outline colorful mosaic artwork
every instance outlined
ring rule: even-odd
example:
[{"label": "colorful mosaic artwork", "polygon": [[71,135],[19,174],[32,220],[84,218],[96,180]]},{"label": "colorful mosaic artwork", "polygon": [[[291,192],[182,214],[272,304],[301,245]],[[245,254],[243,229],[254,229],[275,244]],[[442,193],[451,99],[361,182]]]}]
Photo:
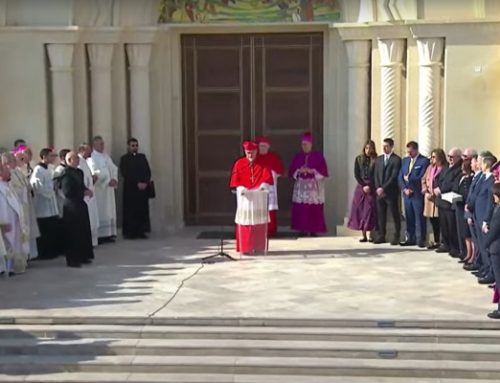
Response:
[{"label": "colorful mosaic artwork", "polygon": [[166,23],[256,23],[279,22],[300,22],[327,21],[331,22],[339,20],[340,12],[336,0],[162,0],[160,12],[159,22]]}]

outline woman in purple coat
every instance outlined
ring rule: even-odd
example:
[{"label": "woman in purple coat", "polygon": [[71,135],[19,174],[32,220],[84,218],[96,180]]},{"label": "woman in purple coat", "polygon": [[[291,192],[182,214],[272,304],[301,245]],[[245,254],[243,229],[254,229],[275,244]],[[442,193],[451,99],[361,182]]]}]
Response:
[{"label": "woman in purple coat", "polygon": [[368,140],[364,146],[361,154],[356,157],[354,167],[354,175],[358,184],[354,192],[350,216],[348,223],[348,228],[362,231],[362,237],[360,242],[368,242],[367,232],[370,232],[370,240],[373,232],[376,228],[377,223],[376,208],[376,199],[374,183],[374,166],[377,155],[375,144],[373,140]]},{"label": "woman in purple coat", "polygon": [[291,218],[291,228],[299,232],[303,235],[309,234],[314,237],[319,233],[325,233],[327,230],[324,215],[325,189],[324,180],[328,175],[327,165],[324,156],[319,151],[312,151],[312,135],[309,133],[304,133],[302,137],[302,151],[295,156],[289,169],[289,176],[295,179],[292,201]]}]

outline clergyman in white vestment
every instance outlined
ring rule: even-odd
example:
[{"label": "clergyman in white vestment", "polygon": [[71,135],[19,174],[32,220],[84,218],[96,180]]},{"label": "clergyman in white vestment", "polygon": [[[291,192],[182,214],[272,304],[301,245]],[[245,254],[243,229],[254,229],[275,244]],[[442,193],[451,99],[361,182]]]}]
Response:
[{"label": "clergyman in white vestment", "polygon": [[7,258],[11,266],[9,271],[16,273],[23,273],[26,269],[29,250],[29,242],[28,227],[25,223],[23,209],[14,190],[10,188],[8,181],[10,180],[10,170],[6,167],[2,166],[0,169],[0,222],[6,223],[10,226],[10,230],[2,232],[3,240],[7,253]]},{"label": "clergyman in white vestment", "polygon": [[97,176],[97,180],[94,186],[99,219],[98,238],[103,241],[112,240],[116,237],[117,233],[115,190],[118,184],[118,168],[113,162],[109,155],[104,152],[104,142],[102,137],[96,136],[93,141],[93,150],[91,156],[87,161],[93,175]]}]

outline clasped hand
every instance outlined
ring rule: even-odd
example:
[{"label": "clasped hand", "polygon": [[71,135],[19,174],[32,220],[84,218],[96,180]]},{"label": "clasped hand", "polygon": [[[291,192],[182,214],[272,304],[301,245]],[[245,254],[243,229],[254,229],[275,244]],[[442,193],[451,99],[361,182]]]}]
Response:
[{"label": "clasped hand", "polygon": [[308,174],[312,174],[314,173],[313,169],[311,169],[305,166],[304,166],[300,168],[300,173],[303,174],[307,175]]}]

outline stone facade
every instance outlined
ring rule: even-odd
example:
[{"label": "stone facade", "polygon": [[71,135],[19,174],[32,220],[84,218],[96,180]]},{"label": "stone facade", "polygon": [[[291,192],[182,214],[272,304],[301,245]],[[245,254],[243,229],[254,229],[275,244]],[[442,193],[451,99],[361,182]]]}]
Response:
[{"label": "stone facade", "polygon": [[96,133],[104,136],[115,160],[125,151],[127,137],[132,134],[140,139],[143,149],[151,158],[159,198],[153,201],[153,220],[156,228],[173,230],[183,225],[182,103],[180,37],[186,33],[240,33],[316,31],[324,33],[324,145],[332,176],[328,181],[327,214],[330,227],[342,225],[353,184],[342,181],[351,178],[353,156],[359,152],[363,141],[370,136],[379,144],[386,135],[394,135],[400,152],[407,140],[419,140],[426,155],[435,146],[471,146],[500,153],[500,130],[495,126],[500,120],[500,2],[495,0],[417,0],[399,1],[339,0],[342,22],[330,23],[197,25],[158,24],[158,0],[0,0],[0,146],[8,146],[17,138],[25,138],[37,152],[45,143],[73,147]]}]

